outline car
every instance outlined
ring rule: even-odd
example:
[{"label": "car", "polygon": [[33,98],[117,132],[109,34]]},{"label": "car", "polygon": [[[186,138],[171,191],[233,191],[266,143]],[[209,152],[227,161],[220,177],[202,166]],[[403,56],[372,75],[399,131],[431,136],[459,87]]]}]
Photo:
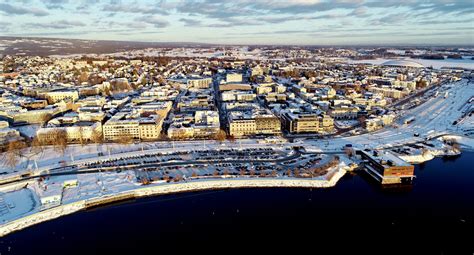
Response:
[{"label": "car", "polygon": [[415,138],[416,137],[419,137],[421,135],[418,133],[414,133]]}]

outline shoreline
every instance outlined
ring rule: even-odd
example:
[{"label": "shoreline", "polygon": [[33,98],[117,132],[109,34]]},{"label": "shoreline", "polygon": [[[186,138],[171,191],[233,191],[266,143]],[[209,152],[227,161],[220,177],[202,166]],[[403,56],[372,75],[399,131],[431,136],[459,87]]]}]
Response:
[{"label": "shoreline", "polygon": [[294,178],[282,179],[275,178],[271,179],[250,178],[246,179],[204,180],[199,180],[181,183],[165,184],[153,186],[142,187],[102,197],[97,197],[73,202],[30,214],[6,223],[0,226],[0,238],[14,232],[27,228],[34,225],[68,215],[94,207],[99,207],[103,205],[118,201],[125,201],[131,199],[171,194],[211,190],[227,189],[250,188],[330,188],[335,186],[339,180],[346,174],[346,170],[340,168],[331,176],[330,180],[312,179],[298,179]]}]

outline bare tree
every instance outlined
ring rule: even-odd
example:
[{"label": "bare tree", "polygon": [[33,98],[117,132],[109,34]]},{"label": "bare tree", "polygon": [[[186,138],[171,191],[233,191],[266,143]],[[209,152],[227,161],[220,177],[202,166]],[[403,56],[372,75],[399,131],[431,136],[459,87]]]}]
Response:
[{"label": "bare tree", "polygon": [[352,147],[345,147],[344,150],[345,154],[350,158],[354,155],[354,149],[353,151]]},{"label": "bare tree", "polygon": [[51,119],[52,119],[53,115],[52,117],[52,114],[48,113],[42,113],[40,116],[40,120],[42,124],[43,125]]},{"label": "bare tree", "polygon": [[294,177],[300,177],[300,173],[299,169],[295,169],[294,172]]},{"label": "bare tree", "polygon": [[224,130],[220,129],[214,136],[214,139],[218,141],[224,141],[226,138],[226,132]]},{"label": "bare tree", "polygon": [[173,181],[176,182],[178,182],[183,180],[183,177],[179,174],[178,174],[174,177]]},{"label": "bare tree", "polygon": [[148,178],[144,177],[141,179],[141,183],[144,185],[146,185],[150,184],[150,180]]},{"label": "bare tree", "polygon": [[119,139],[117,141],[118,143],[123,144],[129,144],[133,142],[133,138],[132,136],[128,134],[123,134],[125,135],[121,135]]},{"label": "bare tree", "polygon": [[15,140],[16,141],[11,141],[8,143],[7,150],[4,157],[4,165],[8,167],[12,168],[16,167],[19,163],[22,156],[22,151],[26,146],[26,145],[23,141]]},{"label": "bare tree", "polygon": [[236,141],[235,137],[233,135],[229,135],[228,138],[228,139],[231,143],[235,143]]},{"label": "bare tree", "polygon": [[34,137],[31,143],[31,147],[30,150],[31,154],[35,155],[43,151],[44,149],[44,145],[45,145],[38,137]]},{"label": "bare tree", "polygon": [[84,129],[81,125],[79,128],[79,142],[81,145],[85,145],[84,133]]},{"label": "bare tree", "polygon": [[55,150],[64,154],[65,151],[67,147],[67,132],[64,130],[60,129],[56,129],[52,131],[51,130],[50,138]]},{"label": "bare tree", "polygon": [[94,131],[93,132],[91,137],[91,141],[95,143],[103,143],[103,137],[102,132],[100,132],[96,130]]}]

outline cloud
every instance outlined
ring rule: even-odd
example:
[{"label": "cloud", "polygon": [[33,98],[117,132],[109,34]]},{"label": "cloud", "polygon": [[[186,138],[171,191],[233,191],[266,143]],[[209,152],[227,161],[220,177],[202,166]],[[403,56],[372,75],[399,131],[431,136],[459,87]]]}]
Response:
[{"label": "cloud", "polygon": [[368,8],[364,6],[360,6],[362,7],[359,7],[353,10],[349,15],[350,16],[363,17],[367,17]]},{"label": "cloud", "polygon": [[168,15],[168,13],[165,9],[161,8],[158,6],[139,5],[136,3],[129,4],[125,4],[120,2],[110,2],[112,3],[106,5],[102,7],[102,11],[116,13],[120,12],[127,13],[131,13],[152,14],[157,14]]},{"label": "cloud", "polygon": [[43,16],[47,16],[49,13],[45,10],[33,7],[28,7],[16,6],[6,3],[0,3],[0,11],[6,13],[4,14],[19,15],[26,15]]},{"label": "cloud", "polygon": [[10,29],[11,23],[9,22],[0,21],[0,32],[8,32]]},{"label": "cloud", "polygon": [[68,0],[42,0],[42,1],[48,8],[55,9],[62,9],[64,8],[63,5],[68,3],[70,1]]},{"label": "cloud", "polygon": [[66,29],[76,27],[82,27],[86,26],[86,24],[82,22],[78,21],[61,20],[47,23],[43,22],[44,23],[36,22],[32,22],[24,24],[25,27],[35,29]]},{"label": "cloud", "polygon": [[133,19],[137,22],[142,22],[153,25],[154,27],[159,28],[163,28],[169,26],[169,22],[157,16],[153,15],[148,15],[141,17]]},{"label": "cloud", "polygon": [[398,13],[394,13],[382,17],[380,18],[371,20],[370,24],[375,26],[386,25],[398,25],[408,20],[409,20],[409,15],[405,14]]},{"label": "cloud", "polygon": [[183,22],[185,26],[190,26],[188,27],[197,26],[201,26],[202,24],[203,23],[199,20],[195,19],[184,18],[180,18],[182,19],[179,19],[179,21]]}]

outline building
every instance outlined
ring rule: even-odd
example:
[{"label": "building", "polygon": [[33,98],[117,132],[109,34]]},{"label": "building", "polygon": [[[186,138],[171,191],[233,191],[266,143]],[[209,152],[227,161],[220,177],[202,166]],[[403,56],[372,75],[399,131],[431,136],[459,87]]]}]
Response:
[{"label": "building", "polygon": [[87,122],[77,122],[72,125],[67,126],[47,127],[41,128],[37,130],[36,135],[39,140],[44,141],[49,143],[53,142],[57,137],[56,131],[63,131],[66,136],[67,142],[71,143],[80,142],[80,143],[93,141],[102,134],[102,124],[99,122]]},{"label": "building", "polygon": [[265,112],[256,114],[255,118],[256,130],[256,134],[269,135],[276,135],[281,134],[281,123],[278,117],[277,117],[270,113],[266,111]]},{"label": "building", "polygon": [[103,125],[103,138],[107,141],[116,141],[122,139],[151,140],[155,140],[160,138],[161,131],[164,119],[164,117],[157,115],[152,115],[146,118],[143,117],[139,118],[127,118],[127,113],[118,113],[114,116]]},{"label": "building", "polygon": [[193,87],[198,89],[202,89],[209,88],[211,83],[212,83],[212,78],[190,78],[192,79],[188,79],[187,82],[188,87]]},{"label": "building", "polygon": [[30,109],[40,109],[45,108],[48,104],[46,100],[32,100],[30,101],[22,102],[21,105],[22,107]]},{"label": "building", "polygon": [[20,133],[18,130],[13,129],[9,127],[9,123],[6,121],[0,121],[0,144],[4,144],[9,141],[15,140],[21,138]]},{"label": "building", "polygon": [[263,69],[259,66],[255,66],[257,67],[253,67],[251,70],[251,76],[254,76],[263,75]]},{"label": "building", "polygon": [[314,114],[306,113],[300,113],[302,114],[296,113],[287,112],[282,115],[282,121],[285,129],[290,133],[300,134],[303,133],[315,133],[319,131],[319,120],[318,115]]},{"label": "building", "polygon": [[241,83],[243,79],[242,78],[242,74],[240,73],[227,73],[226,76],[226,82],[229,83]]},{"label": "building", "polygon": [[355,119],[357,118],[357,114],[359,111],[360,110],[356,107],[340,106],[336,106],[338,107],[332,107],[329,111],[330,116],[333,118],[338,120],[343,119]]},{"label": "building", "polygon": [[79,95],[78,91],[54,91],[50,92],[44,93],[47,100],[51,103],[55,103],[65,100],[63,101],[68,101],[68,100],[72,101],[76,101],[79,97]]},{"label": "building", "polygon": [[319,132],[330,132],[334,131],[334,119],[332,118],[328,115],[324,115],[321,117],[319,117]]},{"label": "building", "polygon": [[369,92],[378,93],[382,94],[384,97],[388,97],[396,99],[399,99],[404,97],[408,95],[408,92],[403,90],[393,89],[395,88],[384,87],[380,87],[372,86],[368,88],[368,90]]},{"label": "building", "polygon": [[193,114],[187,113],[183,114],[179,114],[175,115],[169,128],[168,129],[168,137],[172,139],[179,139],[202,138],[212,138],[219,132],[220,128],[220,124],[218,111],[197,111]]},{"label": "building", "polygon": [[383,128],[384,126],[392,124],[393,120],[394,120],[395,116],[394,114],[386,114],[388,115],[379,116],[371,118],[365,120],[365,126],[366,130],[370,132]]},{"label": "building", "polygon": [[357,153],[361,155],[362,159],[365,160],[364,166],[366,171],[370,175],[375,179],[383,184],[392,184],[407,183],[411,183],[415,177],[414,172],[414,166],[406,162],[398,157],[392,153],[387,151],[380,152],[376,151],[369,152],[365,151],[358,151]]},{"label": "building", "polygon": [[239,138],[244,136],[248,136],[255,135],[256,131],[256,122],[254,118],[247,112],[239,111],[234,111],[229,113],[228,120],[229,134],[234,137]]},{"label": "building", "polygon": [[234,111],[230,112],[228,116],[228,120],[229,134],[237,138],[240,138],[245,136],[262,135],[276,135],[281,134],[281,123],[278,117],[274,116],[269,110],[259,109],[253,109],[255,110],[243,111]]}]

